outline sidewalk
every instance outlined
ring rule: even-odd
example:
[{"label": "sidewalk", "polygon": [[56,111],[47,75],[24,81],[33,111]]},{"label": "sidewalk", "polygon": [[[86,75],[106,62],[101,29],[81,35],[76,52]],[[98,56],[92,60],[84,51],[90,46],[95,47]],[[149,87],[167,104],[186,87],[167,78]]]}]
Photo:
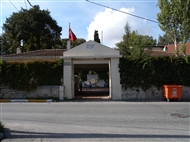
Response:
[{"label": "sidewalk", "polygon": [[53,102],[53,99],[0,99],[0,102],[5,102],[3,103],[10,102]]}]

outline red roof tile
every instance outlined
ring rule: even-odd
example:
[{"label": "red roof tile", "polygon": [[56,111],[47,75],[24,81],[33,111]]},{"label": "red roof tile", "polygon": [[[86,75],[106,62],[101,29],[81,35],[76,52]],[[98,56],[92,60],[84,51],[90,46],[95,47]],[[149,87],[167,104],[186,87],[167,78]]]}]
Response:
[{"label": "red roof tile", "polygon": [[175,54],[170,52],[157,50],[152,50],[151,52],[151,56],[175,56]]},{"label": "red roof tile", "polygon": [[[167,45],[168,51],[169,52],[175,53],[174,52],[175,50],[174,45]],[[186,45],[186,54],[190,55],[190,42],[187,42]],[[181,44],[177,44],[177,46],[180,54],[181,53],[182,53],[180,49]]]}]

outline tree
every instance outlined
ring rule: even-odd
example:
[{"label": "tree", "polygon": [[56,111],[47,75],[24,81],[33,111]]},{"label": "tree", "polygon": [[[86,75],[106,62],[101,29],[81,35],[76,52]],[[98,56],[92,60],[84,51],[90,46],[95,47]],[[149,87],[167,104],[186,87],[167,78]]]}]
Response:
[{"label": "tree", "polygon": [[94,41],[100,43],[99,35],[97,30],[95,30],[94,35]]},{"label": "tree", "polygon": [[129,39],[131,32],[131,28],[128,23],[129,22],[127,22],[124,28],[125,32],[125,35],[123,35],[123,40],[121,42],[117,43],[116,44],[117,47],[119,48],[121,55],[125,56],[129,56],[131,54],[129,50],[130,50]]},{"label": "tree", "polygon": [[58,47],[55,45],[60,44],[60,37],[62,29],[62,28],[58,26],[56,21],[50,16],[50,12],[47,10],[40,10],[40,6],[34,6],[34,7],[28,10],[22,8],[18,13],[14,13],[8,18],[7,18],[5,23],[3,26],[5,32],[4,34],[6,39],[9,43],[9,52],[11,53],[15,52],[18,46],[22,46],[22,51],[28,51],[40,49],[44,49],[48,48],[50,49]]},{"label": "tree", "polygon": [[182,18],[180,19],[181,21],[180,30],[182,37],[181,36],[182,42],[181,46],[180,48],[183,54],[185,55],[186,53],[186,47],[185,43],[189,41],[190,41],[190,23],[189,25],[190,21],[190,11],[189,9],[190,5],[190,1],[188,0],[179,0],[180,4],[178,5],[181,10],[180,13],[183,15],[179,18]]},{"label": "tree", "polygon": [[[76,41],[71,44],[71,48],[73,48],[81,44],[86,42],[86,40],[82,38],[77,38],[77,40],[74,40]],[[67,49],[67,41],[70,39],[66,38],[62,38],[64,39],[61,39],[62,45],[64,49]]]},{"label": "tree", "polygon": [[140,38],[143,38],[141,39],[145,41],[144,45],[145,43],[145,46],[155,46],[157,42],[155,38],[154,40],[152,36],[144,35],[140,35],[139,34]]},{"label": "tree", "polygon": [[123,35],[123,40],[121,42],[117,43],[116,42],[116,46],[119,48],[121,55],[123,55],[125,57],[130,56],[136,58],[141,57],[145,55],[144,48],[146,48],[148,46],[154,46],[156,45],[156,41],[152,36],[144,35],[139,35],[137,31],[132,31],[131,33],[131,29],[128,23],[127,22],[124,28],[125,30],[125,35]]},{"label": "tree", "polygon": [[188,41],[190,38],[190,25],[188,24],[190,21],[190,13],[189,9],[190,5],[190,2],[186,0],[159,0],[158,2],[158,6],[160,9],[160,13],[157,14],[157,20],[159,21],[159,25],[161,29],[167,33],[173,41],[175,48],[176,55],[178,55],[178,51],[177,44],[179,41],[177,40],[182,39],[183,41],[183,43]]},{"label": "tree", "polygon": [[162,36],[160,34],[158,40],[158,45],[168,45],[173,44],[173,42],[171,38],[170,39],[170,35],[169,37],[166,33]]}]

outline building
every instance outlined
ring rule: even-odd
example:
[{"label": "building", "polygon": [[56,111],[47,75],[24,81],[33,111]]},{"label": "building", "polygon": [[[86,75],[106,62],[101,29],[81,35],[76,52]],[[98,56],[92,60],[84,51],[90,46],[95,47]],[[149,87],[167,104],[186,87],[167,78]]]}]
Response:
[{"label": "building", "polygon": [[[175,52],[175,48],[174,44],[172,45],[167,45],[168,51],[168,52],[173,53]],[[187,42],[186,45],[186,52],[185,50],[186,54],[186,55],[190,55],[190,42]],[[179,54],[182,55],[181,48],[180,50],[181,44],[177,44],[178,50],[179,50]]]}]

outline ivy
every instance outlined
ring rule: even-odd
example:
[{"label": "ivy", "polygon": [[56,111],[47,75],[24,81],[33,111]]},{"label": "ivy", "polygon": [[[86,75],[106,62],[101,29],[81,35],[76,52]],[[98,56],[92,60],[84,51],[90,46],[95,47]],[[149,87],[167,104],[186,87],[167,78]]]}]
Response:
[{"label": "ivy", "polygon": [[38,86],[45,85],[59,85],[61,84],[61,80],[63,77],[63,60],[55,60],[53,61],[38,61],[18,62],[3,62],[2,65],[2,73],[1,71],[2,76],[2,80],[1,84],[6,85],[13,89],[29,91],[36,89]]},{"label": "ivy", "polygon": [[190,86],[190,73],[189,75],[190,69],[190,65],[189,60],[190,62],[190,57],[143,57],[141,58],[136,59],[128,58],[121,58],[120,61],[120,65],[119,63],[120,70],[121,84],[125,84],[126,87],[140,87],[144,90],[146,90],[153,85],[159,88],[164,84],[177,84],[181,85]]},{"label": "ivy", "polygon": [[[145,56],[147,57],[142,57],[137,59],[131,58],[120,58],[119,70],[121,79],[121,84],[125,84],[126,87],[140,87],[144,90],[148,89],[153,85],[159,88],[164,84],[177,84],[186,86],[190,86],[190,57],[151,57]],[[1,74],[0,83],[4,85],[8,85],[9,87],[14,89],[30,91],[35,89],[39,86],[44,85],[60,85],[63,78],[63,60],[59,59],[60,60],[48,61],[39,61],[17,62],[11,62],[1,61],[0,76]]]}]

